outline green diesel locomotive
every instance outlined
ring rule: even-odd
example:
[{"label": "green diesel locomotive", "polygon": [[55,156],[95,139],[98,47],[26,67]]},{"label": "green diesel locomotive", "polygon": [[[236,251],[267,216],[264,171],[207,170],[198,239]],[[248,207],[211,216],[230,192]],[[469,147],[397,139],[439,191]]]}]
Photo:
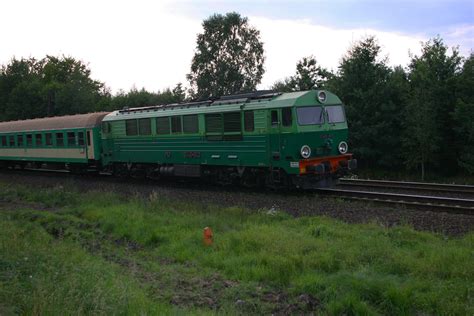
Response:
[{"label": "green diesel locomotive", "polygon": [[[312,90],[292,93],[278,93],[263,91],[222,97],[214,100],[125,109],[105,114],[87,114],[99,118],[94,124],[83,127],[70,142],[85,153],[86,160],[77,161],[63,155],[64,150],[56,151],[55,160],[45,159],[44,150],[34,156],[24,139],[20,145],[24,151],[18,151],[16,143],[10,143],[10,136],[16,141],[16,137],[41,134],[42,140],[46,139],[46,134],[51,134],[51,140],[44,149],[57,149],[56,131],[43,125],[42,130],[27,127],[37,120],[0,123],[0,160],[7,166],[26,164],[63,163],[66,168],[73,170],[99,170],[122,176],[127,175],[157,178],[168,176],[189,177],[199,177],[222,183],[241,183],[245,185],[263,185],[275,187],[290,187],[311,188],[331,185],[333,180],[356,168],[356,160],[348,153],[347,138],[348,131],[343,105],[338,97],[328,91]],[[100,149],[89,158],[89,144],[93,144]],[[87,139],[80,141],[81,132],[86,133]],[[72,116],[53,119],[71,120]],[[24,126],[15,130],[15,124]],[[69,137],[66,131],[63,137]]]}]

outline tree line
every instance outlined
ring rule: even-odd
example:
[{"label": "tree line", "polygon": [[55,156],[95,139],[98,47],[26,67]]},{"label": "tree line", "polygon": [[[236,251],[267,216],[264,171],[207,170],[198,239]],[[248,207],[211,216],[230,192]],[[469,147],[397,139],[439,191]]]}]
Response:
[{"label": "tree line", "polygon": [[452,175],[461,173],[474,174],[474,54],[465,59],[461,57],[457,48],[452,48],[451,54],[447,53],[449,49],[438,36],[422,44],[421,56],[411,56],[409,64],[406,68],[400,66],[390,67],[386,57],[381,56],[381,48],[374,37],[368,37],[359,41],[353,45],[342,59],[336,72],[331,72],[318,65],[314,56],[306,57],[299,61],[294,75],[276,83],[273,88],[282,91],[296,91],[304,89],[323,88],[335,92],[345,104],[349,127],[351,149],[358,157],[363,169],[375,168],[387,170],[419,170],[423,180],[427,169],[441,175]]},{"label": "tree line", "polygon": [[[439,36],[423,43],[420,56],[412,55],[407,66],[389,67],[387,57],[382,56],[381,48],[375,37],[369,36],[353,44],[342,58],[336,71],[331,71],[319,65],[315,56],[306,56],[296,63],[295,74],[274,83],[272,90],[286,92],[313,89],[327,89],[337,94],[345,104],[350,132],[350,144],[362,167],[389,170],[419,170],[423,178],[426,172],[448,175],[463,173],[474,174],[474,54],[464,59],[455,47],[450,50]],[[181,83],[161,91],[151,92],[134,88],[127,92],[121,91],[113,96],[104,83],[91,79],[90,70],[85,63],[72,57],[47,56],[40,60],[33,58],[14,59],[0,68],[0,121],[91,112],[157,104],[164,104],[217,97],[222,95],[255,90],[264,73],[264,46],[258,30],[250,25],[247,18],[233,12],[224,15],[216,14],[203,21],[203,32],[197,36],[195,52],[187,78],[190,86],[186,90]]]}]

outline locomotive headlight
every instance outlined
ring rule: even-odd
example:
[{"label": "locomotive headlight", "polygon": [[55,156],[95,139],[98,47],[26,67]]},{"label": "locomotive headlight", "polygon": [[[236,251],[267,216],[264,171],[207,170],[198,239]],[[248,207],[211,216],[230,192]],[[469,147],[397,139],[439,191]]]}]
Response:
[{"label": "locomotive headlight", "polygon": [[301,148],[300,152],[302,157],[306,159],[307,158],[309,158],[311,154],[311,150],[309,146],[307,145],[303,145]]},{"label": "locomotive headlight", "polygon": [[338,149],[341,154],[343,154],[347,153],[348,149],[348,144],[346,143],[347,142],[341,141],[338,146]]},{"label": "locomotive headlight", "polygon": [[325,102],[327,97],[325,92],[324,91],[320,91],[318,94],[318,98],[321,103],[324,103]]}]

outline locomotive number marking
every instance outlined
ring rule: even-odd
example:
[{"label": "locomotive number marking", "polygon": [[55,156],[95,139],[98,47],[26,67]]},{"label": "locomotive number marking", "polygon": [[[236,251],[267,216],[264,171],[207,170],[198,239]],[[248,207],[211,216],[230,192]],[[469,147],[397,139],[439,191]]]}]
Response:
[{"label": "locomotive number marking", "polygon": [[322,134],[320,137],[320,138],[325,139],[331,139],[333,136],[330,134]]},{"label": "locomotive number marking", "polygon": [[190,151],[189,152],[185,152],[184,154],[185,158],[199,158],[201,157],[201,153],[200,152]]}]

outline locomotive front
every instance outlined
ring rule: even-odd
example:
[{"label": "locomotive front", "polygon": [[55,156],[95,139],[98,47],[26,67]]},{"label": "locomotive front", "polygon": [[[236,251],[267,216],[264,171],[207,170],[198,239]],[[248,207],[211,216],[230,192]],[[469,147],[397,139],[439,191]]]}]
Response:
[{"label": "locomotive front", "polygon": [[343,104],[337,96],[327,91],[310,91],[295,103],[293,112],[296,117],[296,133],[286,136],[284,149],[286,157],[298,157],[298,161],[291,161],[289,169],[292,174],[293,184],[304,189],[319,187],[325,187],[333,185],[339,177],[346,175],[350,170],[354,170],[357,166],[357,162],[349,152],[348,143],[348,127]]}]

